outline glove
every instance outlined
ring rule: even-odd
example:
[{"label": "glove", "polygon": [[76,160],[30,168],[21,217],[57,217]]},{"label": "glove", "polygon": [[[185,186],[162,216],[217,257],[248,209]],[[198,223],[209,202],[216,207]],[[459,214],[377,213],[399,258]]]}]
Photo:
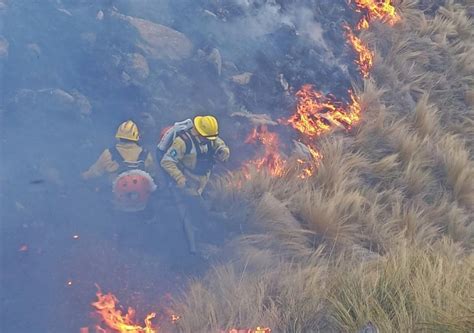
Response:
[{"label": "glove", "polygon": [[226,146],[222,146],[218,148],[215,153],[215,156],[218,160],[222,162],[226,162],[229,158],[230,156],[230,152],[229,148],[225,147]]},{"label": "glove", "polygon": [[186,184],[186,178],[184,177],[179,178],[176,182],[176,186],[181,189],[185,188]]}]

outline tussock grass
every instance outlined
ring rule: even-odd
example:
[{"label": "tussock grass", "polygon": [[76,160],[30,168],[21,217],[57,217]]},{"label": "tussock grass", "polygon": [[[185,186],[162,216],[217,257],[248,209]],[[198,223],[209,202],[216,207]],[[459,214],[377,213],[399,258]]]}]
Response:
[{"label": "tussock grass", "polygon": [[251,171],[250,178],[239,172],[227,174],[215,182],[211,195],[217,205],[235,212],[236,219],[245,229],[245,235],[233,241],[234,263],[214,269],[203,281],[195,281],[176,303],[176,310],[184,317],[179,325],[182,332],[205,332],[228,327],[267,325],[277,332],[356,332],[370,322],[383,332],[470,332],[474,326],[474,255],[474,174],[473,159],[474,137],[474,23],[467,11],[468,2],[447,0],[434,2],[403,0],[397,4],[403,20],[393,27],[376,23],[361,37],[377,50],[371,77],[358,92],[363,112],[361,122],[348,133],[335,133],[318,141],[323,158],[312,176],[302,181],[297,163],[290,162],[286,173],[280,177],[272,177],[266,173]]},{"label": "tussock grass", "polygon": [[463,256],[457,247],[444,240],[433,247],[423,248],[408,246],[399,246],[387,253],[381,260],[352,265],[346,263],[337,267],[328,297],[332,307],[330,316],[338,329],[345,332],[355,332],[368,322],[375,323],[381,332],[469,332],[474,326],[474,304],[472,300],[472,277],[474,273],[474,256]]}]

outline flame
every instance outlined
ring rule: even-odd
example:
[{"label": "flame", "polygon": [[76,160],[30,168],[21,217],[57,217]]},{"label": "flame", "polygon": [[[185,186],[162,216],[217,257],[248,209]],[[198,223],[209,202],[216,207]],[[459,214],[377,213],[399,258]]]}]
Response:
[{"label": "flame", "polygon": [[[368,23],[374,19],[377,19],[387,23],[390,25],[394,25],[396,23],[400,20],[400,16],[396,12],[396,8],[392,5],[390,0],[353,0],[353,1],[357,7],[357,11],[362,11],[366,12],[366,17],[363,18],[367,23],[366,28],[368,28]],[[361,25],[365,25],[366,23],[359,22],[358,26]]]},{"label": "flame", "polygon": [[280,153],[280,147],[278,134],[274,132],[269,131],[266,125],[260,125],[252,131],[245,141],[245,143],[250,144],[260,143],[264,147],[263,156],[246,162],[243,168],[245,172],[246,178],[249,178],[249,168],[254,168],[259,171],[266,167],[272,176],[279,177],[283,175],[286,163],[285,159],[283,159]]},{"label": "flame", "polygon": [[310,145],[306,145],[312,158],[312,161],[305,160],[301,159],[297,159],[297,163],[303,166],[302,172],[299,176],[300,179],[306,179],[314,174],[319,163],[322,159],[322,154],[315,148]]},{"label": "flame", "polygon": [[[314,90],[312,85],[306,84],[296,93],[298,99],[296,111],[286,122],[306,137],[315,138],[320,136],[325,133],[331,131],[334,126],[342,128],[348,129],[360,119],[360,106],[357,99],[352,91],[349,91],[351,102],[347,104],[336,100],[334,96],[330,95],[323,95],[321,92]],[[320,153],[312,147],[312,154],[315,159],[320,159]]]},{"label": "flame", "polygon": [[358,23],[356,26],[356,30],[364,30],[369,28],[369,22],[367,18],[366,17],[362,17],[362,18]]},{"label": "flame", "polygon": [[358,56],[358,60],[355,61],[358,65],[361,73],[364,78],[367,78],[371,69],[373,65],[374,52],[369,49],[368,46],[363,43],[360,38],[355,35],[350,27],[345,26],[346,34],[347,39],[350,44]]},{"label": "flame", "polygon": [[[108,328],[120,333],[156,333],[159,331],[152,327],[151,320],[156,317],[156,313],[151,313],[147,315],[144,321],[145,325],[144,327],[134,323],[135,310],[129,307],[127,312],[124,316],[121,310],[117,308],[119,301],[112,293],[104,294],[99,290],[96,294],[98,301],[91,304],[96,308],[96,311],[101,317],[101,318]],[[102,327],[97,328],[105,331]]]}]

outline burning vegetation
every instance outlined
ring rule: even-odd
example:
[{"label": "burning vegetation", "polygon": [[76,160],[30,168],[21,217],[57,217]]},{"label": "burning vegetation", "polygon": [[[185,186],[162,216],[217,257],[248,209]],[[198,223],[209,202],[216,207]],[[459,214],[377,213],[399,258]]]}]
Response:
[{"label": "burning vegetation", "polygon": [[121,309],[120,311],[118,299],[112,293],[104,294],[99,290],[96,294],[98,300],[92,303],[92,305],[96,310],[101,322],[103,322],[104,328],[101,325],[97,326],[97,331],[105,333],[112,331],[112,332],[123,333],[158,333],[158,328],[153,328],[152,321],[156,316],[155,311],[147,315],[144,321],[144,326],[136,324],[135,311],[133,308],[129,307],[124,315]]},{"label": "burning vegetation", "polygon": [[[372,61],[365,68],[368,77],[360,94],[350,93],[349,102],[342,102],[334,96],[320,92],[310,85],[303,85],[296,95],[296,112],[279,124],[291,127],[306,146],[317,147],[318,164],[311,176],[305,177],[289,169],[273,179],[255,173],[235,196],[228,195],[227,178],[217,184],[217,192],[228,207],[240,200],[252,208],[254,214],[243,218],[241,227],[250,229],[237,243],[237,262],[217,267],[201,281],[192,284],[176,307],[183,316],[182,331],[215,327],[214,317],[225,323],[265,322],[276,332],[362,332],[366,331],[397,332],[429,331],[468,332],[474,327],[471,291],[474,258],[472,253],[474,236],[473,223],[474,187],[467,179],[474,177],[471,150],[473,145],[472,122],[467,120],[471,111],[472,69],[465,62],[466,57],[474,52],[472,42],[474,28],[466,6],[462,2],[442,1],[437,5],[422,1],[402,2],[403,20],[389,1],[352,1],[363,17],[351,33],[370,28],[372,48],[384,49],[386,55],[374,64],[372,50],[359,42],[372,57],[358,57],[358,65],[362,67],[364,58]],[[327,135],[337,128],[347,130],[356,125],[359,129],[346,135]],[[450,39],[443,34],[453,30],[466,32]],[[386,23],[394,29],[372,24],[375,20]],[[427,70],[427,59],[440,60],[430,64],[435,70]],[[295,166],[287,161],[287,168]]]}]

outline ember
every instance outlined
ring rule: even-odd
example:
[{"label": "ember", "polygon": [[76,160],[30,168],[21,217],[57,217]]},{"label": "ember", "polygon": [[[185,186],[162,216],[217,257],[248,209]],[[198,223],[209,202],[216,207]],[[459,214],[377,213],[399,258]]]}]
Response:
[{"label": "ember", "polygon": [[[117,308],[119,303],[117,298],[112,294],[103,294],[100,290],[96,293],[98,301],[91,304],[96,308],[96,309],[102,320],[107,327],[120,333],[158,333],[157,329],[152,327],[151,320],[156,317],[156,313],[151,313],[147,315],[144,321],[146,326],[141,326],[135,323],[134,322],[135,310],[131,308],[128,308],[127,313],[123,315],[121,310]],[[98,327],[98,330],[102,329],[105,332],[104,328]]]}]

